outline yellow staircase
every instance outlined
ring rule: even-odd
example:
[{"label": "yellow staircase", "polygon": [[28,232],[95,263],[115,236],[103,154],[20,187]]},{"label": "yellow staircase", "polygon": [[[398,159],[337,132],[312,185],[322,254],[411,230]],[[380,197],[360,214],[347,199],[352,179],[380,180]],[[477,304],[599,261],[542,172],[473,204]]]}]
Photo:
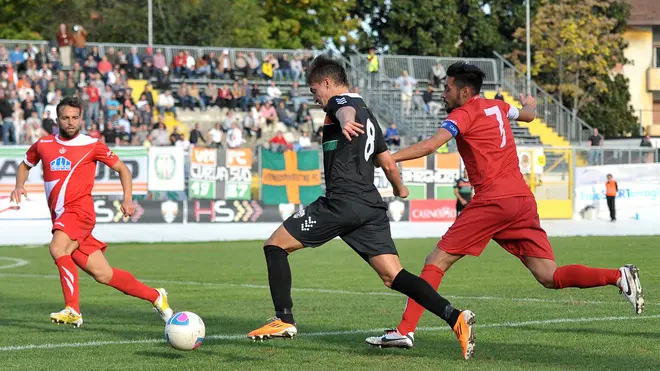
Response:
[{"label": "yellow staircase", "polygon": [[[168,133],[172,132],[174,127],[177,126],[181,129],[180,133],[187,137],[189,134],[189,129],[187,125],[177,120],[172,113],[167,112],[165,115],[163,121],[167,129]],[[129,79],[128,83],[132,90],[132,97],[134,102],[138,102],[145,89],[145,85],[147,84],[148,80],[139,80]],[[159,96],[158,90],[152,88],[151,91],[154,102],[157,104]],[[156,108],[152,111],[154,115],[153,122],[156,123],[159,119],[159,114]]]},{"label": "yellow staircase", "polygon": [[[520,121],[518,123],[519,126],[527,128],[531,135],[538,136],[543,144],[555,147],[563,147],[567,148],[570,147],[570,143],[564,138],[558,134],[542,120],[538,118],[529,123]],[[513,98],[509,93],[503,91],[502,94],[504,97],[506,102],[515,107],[522,108],[518,100]],[[489,99],[493,99],[496,94],[496,91],[484,91],[484,96]]]}]

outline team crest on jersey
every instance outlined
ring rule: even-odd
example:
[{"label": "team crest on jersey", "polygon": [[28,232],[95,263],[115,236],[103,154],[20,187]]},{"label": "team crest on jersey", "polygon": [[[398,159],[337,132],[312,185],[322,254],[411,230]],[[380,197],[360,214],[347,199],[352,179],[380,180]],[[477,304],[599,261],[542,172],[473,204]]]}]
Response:
[{"label": "team crest on jersey", "polygon": [[66,149],[62,147],[62,148],[59,149],[59,153],[62,154],[66,153]]},{"label": "team crest on jersey", "polygon": [[343,105],[347,103],[347,102],[346,98],[342,97],[340,98],[336,98],[336,103],[340,105]]},{"label": "team crest on jersey", "polygon": [[71,161],[62,156],[61,156],[50,162],[50,170],[53,171],[70,171],[71,169]]}]

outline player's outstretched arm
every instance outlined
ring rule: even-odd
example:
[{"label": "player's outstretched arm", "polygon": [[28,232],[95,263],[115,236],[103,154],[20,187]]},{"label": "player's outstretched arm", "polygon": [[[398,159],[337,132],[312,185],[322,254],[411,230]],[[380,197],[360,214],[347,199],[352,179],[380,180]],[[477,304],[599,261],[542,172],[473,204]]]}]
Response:
[{"label": "player's outstretched arm", "polygon": [[27,197],[27,193],[24,187],[25,183],[27,180],[31,167],[26,164],[25,162],[21,162],[17,169],[15,189],[12,192],[10,196],[10,202],[14,202],[18,204],[21,202],[21,196]]},{"label": "player's outstretched arm", "polygon": [[397,152],[392,155],[394,161],[399,162],[424,157],[434,152],[443,145],[453,138],[452,134],[446,128],[439,128],[433,137],[426,139],[405,148]]},{"label": "player's outstretched arm", "polygon": [[377,166],[381,167],[385,174],[389,182],[392,184],[393,188],[394,195],[398,197],[405,198],[408,196],[408,189],[404,186],[398,169],[395,162],[390,153],[387,150],[376,155],[375,161]]},{"label": "player's outstretched arm", "polygon": [[133,216],[135,209],[132,199],[132,175],[130,169],[121,161],[117,161],[112,167],[112,169],[118,172],[123,190],[123,199],[121,209],[125,216]]},{"label": "player's outstretched arm", "polygon": [[530,122],[534,120],[536,116],[536,102],[533,96],[529,95],[525,98],[523,94],[520,94],[520,100],[523,106],[519,113],[517,120],[525,122]]}]

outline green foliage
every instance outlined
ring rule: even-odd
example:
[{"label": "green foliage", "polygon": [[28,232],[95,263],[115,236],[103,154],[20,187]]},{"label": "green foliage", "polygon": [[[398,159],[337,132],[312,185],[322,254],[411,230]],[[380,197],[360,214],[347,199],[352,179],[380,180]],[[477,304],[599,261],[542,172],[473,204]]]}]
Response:
[{"label": "green foliage", "polygon": [[630,104],[629,81],[624,75],[618,74],[613,79],[607,78],[605,81],[607,85],[607,93],[601,93],[596,95],[592,101],[585,105],[581,112],[582,118],[592,126],[598,128],[601,133],[606,136],[621,136],[631,134],[637,134],[639,129],[639,119],[635,116],[633,107]]}]

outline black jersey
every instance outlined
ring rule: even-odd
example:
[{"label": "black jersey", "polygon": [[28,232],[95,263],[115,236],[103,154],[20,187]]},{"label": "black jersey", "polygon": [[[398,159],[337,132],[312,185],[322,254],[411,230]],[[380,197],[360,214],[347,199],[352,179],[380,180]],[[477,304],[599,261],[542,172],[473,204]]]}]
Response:
[{"label": "black jersey", "polygon": [[[331,98],[326,107],[326,116],[323,128],[323,150],[326,191],[327,198],[348,198],[352,200],[369,206],[387,208],[374,184],[375,156],[388,150],[380,127],[375,117],[358,94],[346,93]],[[363,129],[365,133],[355,137],[349,142],[343,134],[340,123],[336,116],[337,110],[349,106],[356,110],[356,122],[365,125]]]}]

